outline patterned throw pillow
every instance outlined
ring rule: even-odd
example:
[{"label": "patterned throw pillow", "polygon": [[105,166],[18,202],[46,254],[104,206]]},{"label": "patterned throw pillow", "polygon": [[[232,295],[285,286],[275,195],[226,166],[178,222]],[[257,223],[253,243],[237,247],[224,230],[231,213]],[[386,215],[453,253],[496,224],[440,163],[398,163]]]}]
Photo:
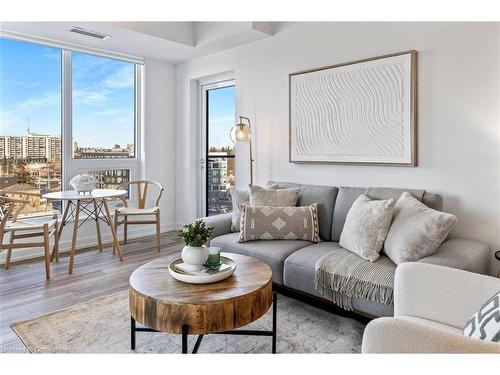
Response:
[{"label": "patterned throw pillow", "polygon": [[[250,192],[245,190],[240,190],[235,188],[231,188],[230,192],[232,201],[232,214],[233,214],[231,226],[231,232],[238,232],[240,227],[240,218],[241,214],[239,208],[240,203],[249,204],[250,202]],[[250,190],[255,191],[265,191],[271,189],[277,189],[279,185],[277,184],[273,184],[265,187],[254,185],[249,186]]]},{"label": "patterned throw pillow", "polygon": [[475,314],[468,320],[464,329],[464,335],[467,336],[478,339],[491,342],[500,342],[500,292],[498,292],[484,303],[476,314]]},{"label": "patterned throw pillow", "polygon": [[301,240],[310,241],[315,243],[319,242],[319,233],[318,214],[317,203],[307,206],[296,207],[294,206],[283,207],[261,206],[249,206],[244,204],[240,204],[241,216],[239,242],[244,242],[256,240]]}]

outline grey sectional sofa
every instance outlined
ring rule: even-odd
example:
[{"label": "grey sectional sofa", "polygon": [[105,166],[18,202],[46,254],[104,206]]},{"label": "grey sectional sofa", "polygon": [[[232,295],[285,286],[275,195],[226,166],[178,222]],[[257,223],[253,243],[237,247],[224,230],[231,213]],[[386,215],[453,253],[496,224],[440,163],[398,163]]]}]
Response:
[{"label": "grey sectional sofa", "polygon": [[[300,191],[297,205],[308,205],[314,203],[318,203],[321,242],[316,244],[304,241],[279,240],[267,241],[261,240],[242,243],[238,242],[239,233],[231,233],[231,213],[202,218],[215,229],[209,245],[221,247],[222,251],[238,253],[255,257],[265,262],[272,268],[274,284],[285,289],[299,292],[303,295],[322,298],[315,290],[314,283],[316,261],[325,254],[336,251],[339,247],[338,243],[344,224],[347,213],[355,199],[361,194],[365,193],[367,188],[358,187],[305,185],[293,183],[269,181],[269,184],[276,183],[280,188],[299,187]],[[453,238],[444,242],[435,254],[422,259],[418,262],[435,264],[484,274],[487,273],[490,256],[490,249],[488,245],[463,239]],[[365,299],[355,298],[352,303],[355,311],[363,315],[370,317],[393,316],[393,307],[373,302]],[[429,207],[438,210],[443,210],[443,198],[436,194],[425,192],[423,196],[423,203]],[[396,195],[400,194],[401,189],[389,189]]]}]

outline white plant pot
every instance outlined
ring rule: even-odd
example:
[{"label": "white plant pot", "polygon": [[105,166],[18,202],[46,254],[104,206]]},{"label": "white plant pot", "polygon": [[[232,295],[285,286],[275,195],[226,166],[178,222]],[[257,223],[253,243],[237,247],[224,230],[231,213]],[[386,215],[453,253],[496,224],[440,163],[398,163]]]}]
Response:
[{"label": "white plant pot", "polygon": [[207,247],[203,245],[202,247],[186,246],[184,247],[181,254],[182,259],[188,269],[194,271],[198,271],[202,269],[204,264],[207,260],[209,255],[209,251]]}]

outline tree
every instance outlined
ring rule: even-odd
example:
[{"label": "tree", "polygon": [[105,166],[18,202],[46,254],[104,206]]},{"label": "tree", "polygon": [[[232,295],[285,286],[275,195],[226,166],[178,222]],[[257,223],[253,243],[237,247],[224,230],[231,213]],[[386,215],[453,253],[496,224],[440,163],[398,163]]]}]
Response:
[{"label": "tree", "polygon": [[3,157],[1,163],[1,171],[3,175],[8,175],[9,173],[9,163],[6,157]]},{"label": "tree", "polygon": [[34,180],[31,174],[26,161],[24,160],[17,160],[17,161],[14,167],[14,174],[17,178],[17,182],[19,183],[30,184],[34,182]]}]

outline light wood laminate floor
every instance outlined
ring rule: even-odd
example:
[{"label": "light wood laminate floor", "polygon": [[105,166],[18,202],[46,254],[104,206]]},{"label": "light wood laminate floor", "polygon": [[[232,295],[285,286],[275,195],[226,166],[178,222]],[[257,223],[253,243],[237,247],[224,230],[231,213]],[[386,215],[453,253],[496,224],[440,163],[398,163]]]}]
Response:
[{"label": "light wood laminate floor", "polygon": [[51,280],[45,281],[44,260],[34,260],[11,264],[10,269],[6,270],[1,265],[0,274],[0,353],[22,351],[25,347],[9,325],[14,321],[29,319],[46,313],[53,310],[62,308],[100,296],[127,289],[130,275],[136,268],[153,259],[180,251],[183,245],[174,232],[170,232],[161,236],[161,252],[158,252],[154,236],[138,239],[130,240],[128,244],[122,246],[124,257],[124,262],[120,262],[117,255],[113,255],[109,243],[101,254],[95,249],[78,252],[75,258],[75,269],[72,275],[68,275],[68,268],[69,258],[67,253],[62,254],[59,263],[53,262],[51,266]]}]

